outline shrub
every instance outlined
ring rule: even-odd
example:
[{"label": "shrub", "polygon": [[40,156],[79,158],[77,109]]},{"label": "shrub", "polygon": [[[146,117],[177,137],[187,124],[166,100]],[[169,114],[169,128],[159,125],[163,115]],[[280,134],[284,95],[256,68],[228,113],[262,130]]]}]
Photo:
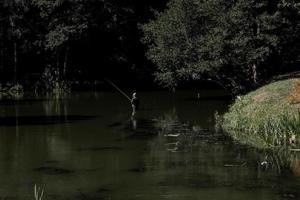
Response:
[{"label": "shrub", "polygon": [[61,78],[59,70],[56,68],[52,68],[49,66],[45,68],[45,69],[40,80],[36,83],[35,88],[35,93],[42,92],[57,94],[64,94],[69,93],[71,89],[71,85],[69,81],[63,80]]}]

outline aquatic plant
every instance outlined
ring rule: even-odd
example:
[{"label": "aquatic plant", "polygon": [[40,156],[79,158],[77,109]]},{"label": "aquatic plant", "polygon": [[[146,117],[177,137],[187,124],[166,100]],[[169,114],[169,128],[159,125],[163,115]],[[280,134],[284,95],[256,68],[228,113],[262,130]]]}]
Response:
[{"label": "aquatic plant", "polygon": [[264,151],[259,154],[263,156],[261,162],[259,163],[261,168],[265,170],[275,170],[276,173],[281,174],[287,172],[285,171],[289,171],[292,173],[296,176],[300,177],[300,160],[299,156],[298,149],[290,149],[283,147],[278,147],[280,148],[262,150]]},{"label": "aquatic plant", "polygon": [[44,188],[42,188],[40,187],[35,184],[34,187],[34,194],[35,200],[42,200],[44,193]]}]

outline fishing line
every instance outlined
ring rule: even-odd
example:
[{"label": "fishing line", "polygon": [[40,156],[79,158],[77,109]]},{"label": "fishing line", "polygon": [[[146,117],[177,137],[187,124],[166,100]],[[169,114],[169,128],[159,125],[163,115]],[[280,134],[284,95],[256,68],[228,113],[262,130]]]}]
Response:
[{"label": "fishing line", "polygon": [[131,98],[117,86],[112,82],[110,80],[106,79],[103,79],[106,81],[116,89],[122,94],[131,102]]}]

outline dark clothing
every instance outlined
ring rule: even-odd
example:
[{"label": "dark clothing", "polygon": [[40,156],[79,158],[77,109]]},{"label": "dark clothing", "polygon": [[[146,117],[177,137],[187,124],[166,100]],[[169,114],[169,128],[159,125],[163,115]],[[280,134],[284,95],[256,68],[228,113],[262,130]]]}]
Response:
[{"label": "dark clothing", "polygon": [[139,103],[140,103],[138,98],[137,97],[133,97],[135,98],[132,98],[131,102],[132,106],[135,110],[135,111],[139,110]]}]

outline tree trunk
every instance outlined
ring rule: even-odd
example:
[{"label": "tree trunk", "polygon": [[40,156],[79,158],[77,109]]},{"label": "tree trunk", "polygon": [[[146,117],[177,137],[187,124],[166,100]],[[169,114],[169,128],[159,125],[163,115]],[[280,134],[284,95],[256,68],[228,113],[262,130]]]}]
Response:
[{"label": "tree trunk", "polygon": [[252,67],[253,81],[256,86],[257,83],[257,68],[256,64],[253,64]]},{"label": "tree trunk", "polygon": [[67,46],[65,50],[65,54],[63,68],[63,73],[64,79],[66,77],[67,69],[68,57],[69,47]]},{"label": "tree trunk", "polygon": [[[0,45],[0,60],[1,58],[0,65],[0,76],[2,82],[4,75],[4,48],[3,39],[2,39],[1,38]],[[2,37],[3,38],[3,35]]]},{"label": "tree trunk", "polygon": [[14,72],[13,76],[13,80],[15,84],[17,80],[17,60],[18,62],[17,57],[17,43],[16,38],[14,34],[15,30],[15,22],[12,16],[9,17],[9,18],[12,31],[13,39],[14,40],[13,45],[13,74]]},{"label": "tree trunk", "polygon": [[14,83],[17,83],[17,77],[18,79],[17,72],[17,66],[18,62],[17,55],[17,43],[15,40],[14,45]]},{"label": "tree trunk", "polygon": [[56,54],[56,62],[55,77],[55,81],[58,81],[60,79],[61,71],[60,60],[59,55],[59,51],[57,47]]}]

